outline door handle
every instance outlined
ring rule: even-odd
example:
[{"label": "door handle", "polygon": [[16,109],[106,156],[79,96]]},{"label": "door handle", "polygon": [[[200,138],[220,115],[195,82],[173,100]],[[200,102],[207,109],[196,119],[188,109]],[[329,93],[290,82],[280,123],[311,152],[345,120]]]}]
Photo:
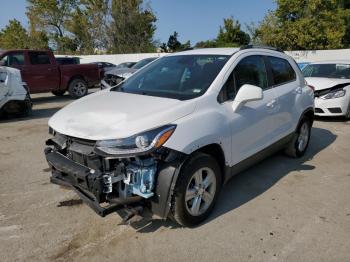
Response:
[{"label": "door handle", "polygon": [[272,108],[275,106],[276,102],[275,98],[274,100],[272,100],[266,104],[267,107]]}]

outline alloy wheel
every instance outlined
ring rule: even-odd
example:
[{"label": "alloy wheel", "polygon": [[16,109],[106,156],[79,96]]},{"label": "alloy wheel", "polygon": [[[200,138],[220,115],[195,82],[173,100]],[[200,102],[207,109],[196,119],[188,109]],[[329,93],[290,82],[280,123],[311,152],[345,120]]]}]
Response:
[{"label": "alloy wheel", "polygon": [[214,199],[216,188],[216,177],[213,170],[207,167],[200,169],[193,174],[187,186],[185,197],[185,205],[188,212],[193,216],[199,216],[203,214],[211,205]]}]

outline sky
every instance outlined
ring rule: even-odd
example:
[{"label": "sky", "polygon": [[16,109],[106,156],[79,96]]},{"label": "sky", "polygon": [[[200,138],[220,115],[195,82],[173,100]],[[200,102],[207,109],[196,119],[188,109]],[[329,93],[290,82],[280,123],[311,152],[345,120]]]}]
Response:
[{"label": "sky", "polygon": [[[156,23],[157,28],[154,39],[163,42],[167,42],[169,35],[176,31],[178,32],[180,41],[183,42],[190,40],[192,44],[205,40],[214,39],[217,35],[219,28],[223,23],[223,19],[232,16],[240,21],[244,29],[244,25],[248,23],[261,21],[267,12],[275,8],[275,4],[273,0],[150,0],[151,6],[158,20]],[[0,28],[5,27],[9,20],[15,18],[21,22],[24,26],[27,26],[27,19],[25,14],[26,4],[26,0],[1,0],[2,10],[0,18]]]}]

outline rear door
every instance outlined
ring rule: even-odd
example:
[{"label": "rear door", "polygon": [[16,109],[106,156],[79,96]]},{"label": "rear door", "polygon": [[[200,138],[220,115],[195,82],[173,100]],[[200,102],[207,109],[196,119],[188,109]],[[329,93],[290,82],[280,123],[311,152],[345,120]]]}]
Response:
[{"label": "rear door", "polygon": [[60,79],[60,75],[58,67],[54,61],[50,57],[47,52],[29,51],[28,54],[29,69],[26,73],[26,79],[31,79],[27,83],[31,91],[38,92],[44,92],[53,90],[57,90],[59,87]]},{"label": "rear door", "polygon": [[[290,134],[294,131],[295,127],[295,122],[297,124],[299,115],[293,113],[301,111],[296,108],[298,106],[298,98],[302,93],[302,88],[300,82],[297,78],[297,75],[292,66],[287,59],[281,57],[273,56],[265,56],[265,60],[270,77],[273,84],[273,89],[275,90],[277,99],[276,107],[277,113],[275,117],[275,124],[277,127],[272,134],[272,139],[276,141]],[[303,105],[299,105],[301,107]]]}]

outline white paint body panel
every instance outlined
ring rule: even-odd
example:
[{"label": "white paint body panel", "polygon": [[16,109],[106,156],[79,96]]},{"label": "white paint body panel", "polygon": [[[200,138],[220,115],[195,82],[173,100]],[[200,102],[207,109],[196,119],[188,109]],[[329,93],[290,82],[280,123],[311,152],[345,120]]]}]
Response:
[{"label": "white paint body panel", "polygon": [[[342,116],[346,114],[349,109],[350,105],[350,79],[336,79],[313,77],[304,78],[308,84],[312,85],[317,91],[330,88],[335,86],[339,84],[344,84],[349,83],[349,85],[343,88],[346,92],[345,96],[337,98],[331,99],[324,99],[317,97],[315,99],[315,107],[323,110],[323,113],[315,113],[316,115],[323,116]],[[341,108],[342,113],[333,113],[329,111],[329,108]]]},{"label": "white paint body panel", "polygon": [[19,101],[24,101],[26,97],[27,93],[27,92],[23,86],[24,83],[22,81],[20,70],[14,68],[4,67],[0,67],[0,73],[6,74],[7,76],[5,81],[4,82],[0,82],[0,109],[7,103],[14,100]]},{"label": "white paint body panel", "polygon": [[273,51],[261,49],[250,49],[239,51],[232,48],[187,51],[170,55],[189,54],[227,54],[232,55],[204,95],[194,99],[183,101],[172,99],[113,92],[108,89],[80,99],[61,110],[50,119],[49,124],[56,131],[71,136],[93,140],[113,139],[124,138],[148,130],[168,124],[177,124],[176,129],[164,146],[184,153],[189,154],[201,147],[211,144],[216,144],[220,145],[225,155],[226,165],[231,166],[262,150],[282,138],[294,132],[303,111],[313,106],[312,90],[305,86],[300,70],[297,71],[297,79],[293,83],[265,90],[261,100],[247,102],[238,110],[234,112],[232,106],[234,102],[228,101],[221,104],[217,101],[218,94],[229,75],[240,60],[247,56],[254,55],[264,55],[279,56],[290,61],[293,67],[297,65],[286,55]]}]

